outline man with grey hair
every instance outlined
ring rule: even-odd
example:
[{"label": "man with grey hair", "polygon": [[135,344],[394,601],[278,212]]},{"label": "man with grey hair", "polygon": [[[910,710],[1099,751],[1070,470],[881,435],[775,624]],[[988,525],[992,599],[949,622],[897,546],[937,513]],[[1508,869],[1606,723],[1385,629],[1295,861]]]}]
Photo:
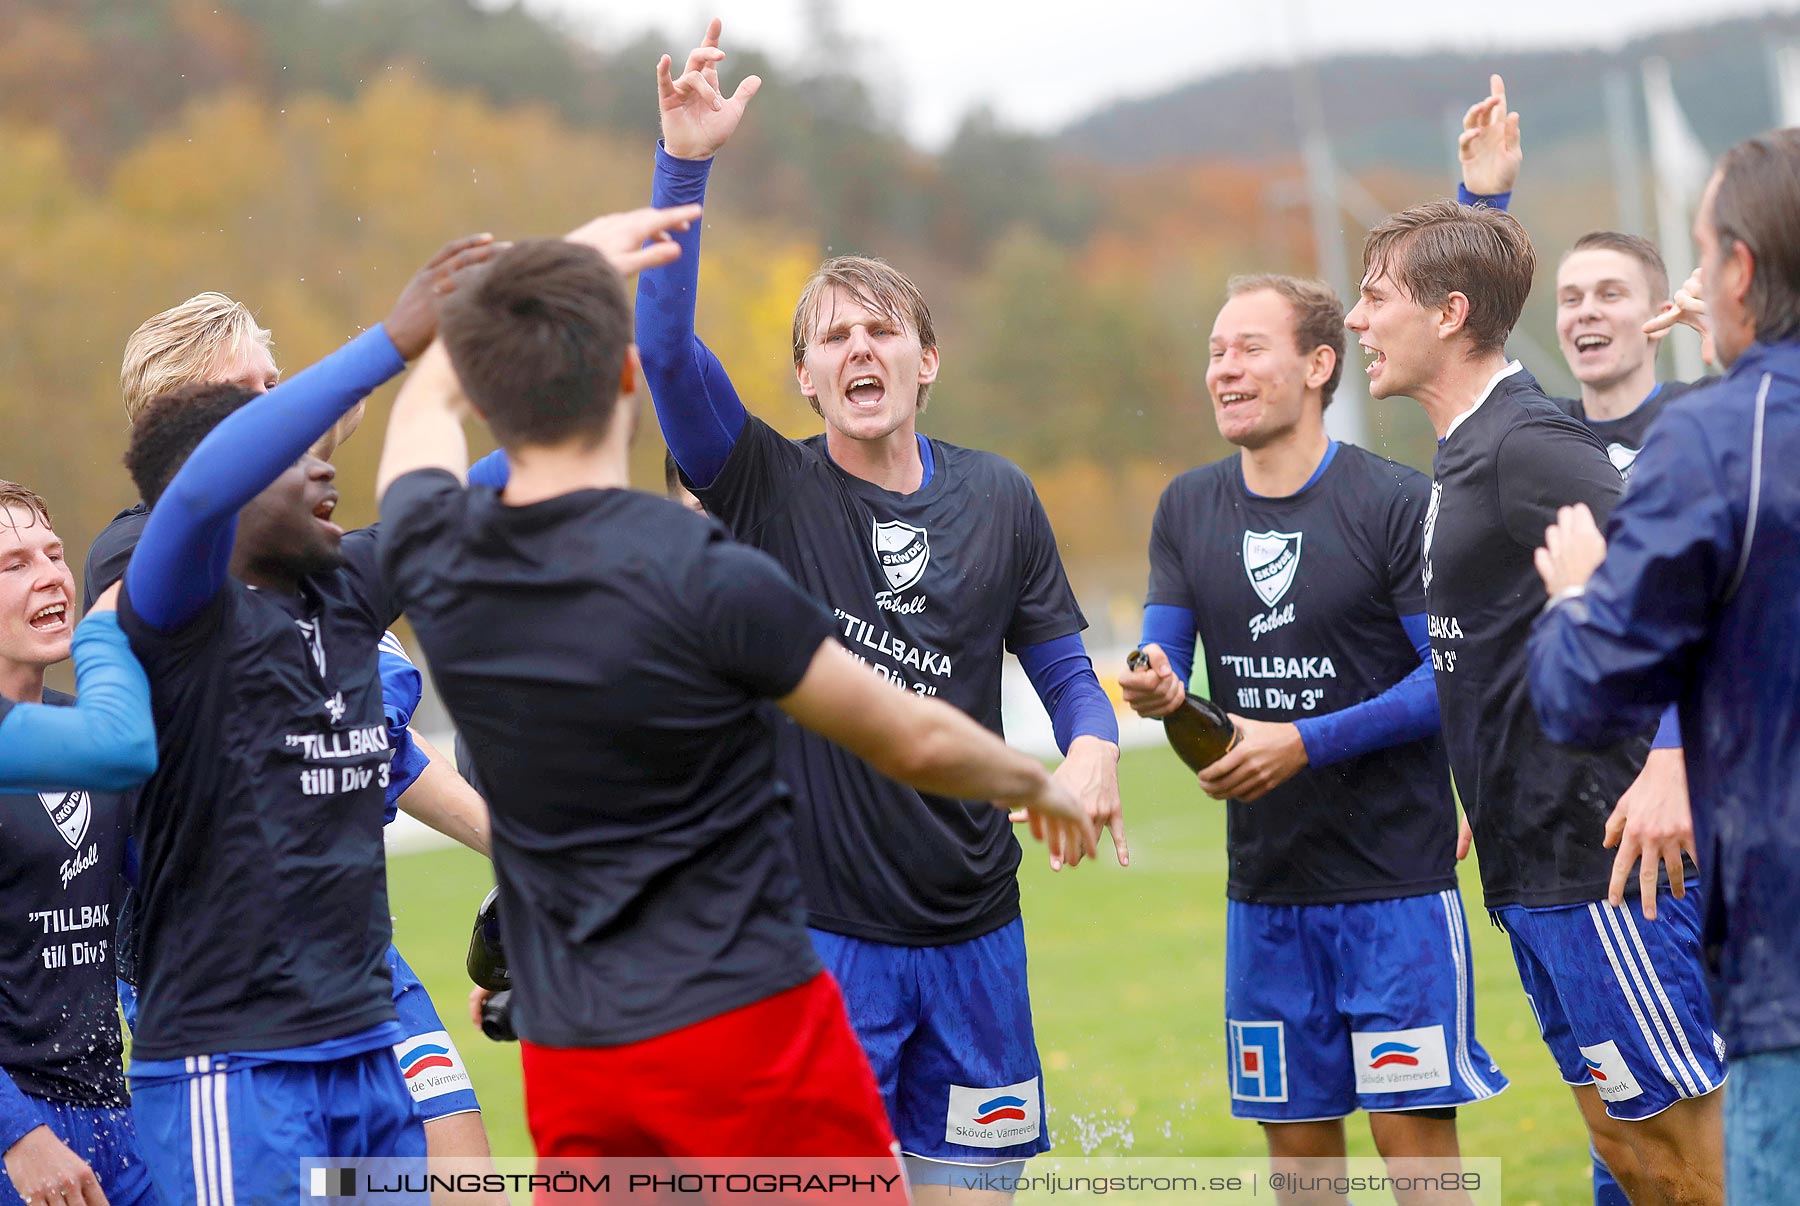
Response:
[{"label": "man with grey hair", "polygon": [[[1800,454],[1800,131],[1787,129],[1743,141],[1721,157],[1693,225],[1715,349],[1728,374],[1684,398],[1663,415],[1637,459],[1632,485],[1601,536],[1591,512],[1565,507],[1536,558],[1550,601],[1530,640],[1530,687],[1537,714],[1552,738],[1586,746],[1601,746],[1636,728],[1672,700],[1680,708],[1702,886],[1706,964],[1736,1076],[1725,1106],[1726,1182],[1733,1203],[1789,1202],[1800,1176],[1800,951],[1792,922],[1800,906],[1800,494],[1792,468]],[[1646,836],[1644,865],[1679,865],[1686,835],[1678,824]]]}]

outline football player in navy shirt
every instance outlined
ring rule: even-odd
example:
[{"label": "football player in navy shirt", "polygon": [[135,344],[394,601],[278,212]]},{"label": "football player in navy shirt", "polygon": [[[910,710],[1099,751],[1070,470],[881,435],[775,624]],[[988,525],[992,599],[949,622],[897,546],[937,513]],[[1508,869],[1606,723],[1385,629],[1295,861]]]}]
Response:
[{"label": "football player in navy shirt", "polygon": [[1322,417],[1342,372],[1343,308],[1328,284],[1282,276],[1234,277],[1212,329],[1207,383],[1220,433],[1242,452],[1177,476],[1161,497],[1151,538],[1151,580],[1142,638],[1153,667],[1120,675],[1125,697],[1144,716],[1162,716],[1180,704],[1199,636],[1212,695],[1231,710],[1245,737],[1200,776],[1201,787],[1227,804],[1229,858],[1226,1002],[1233,1114],[1262,1122],[1276,1158],[1345,1158],[1344,1116],[1362,1107],[1384,1157],[1456,1157],[1455,1107],[1492,1096],[1508,1084],[1475,1037],[1469,941],[1455,873],[1456,811],[1441,743],[1418,558],[1430,481],[1413,470],[1327,438]]},{"label": "football player in navy shirt", "polygon": [[150,679],[163,765],[144,787],[136,814],[141,990],[131,1069],[134,1114],[154,1178],[167,1201],[293,1198],[305,1156],[424,1156],[425,1138],[392,1048],[405,1037],[396,1020],[386,955],[390,936],[380,824],[391,751],[377,666],[377,644],[396,613],[377,568],[374,530],[345,534],[330,520],[337,498],[332,467],[307,451],[319,437],[430,342],[437,326],[433,296],[457,271],[493,252],[485,235],[451,244],[412,280],[385,322],[263,396],[238,385],[199,385],[155,399],[135,423],[126,464],[151,511],[124,577],[119,619]]},{"label": "football player in navy shirt", "polygon": [[[917,788],[1025,807],[1059,859],[1092,852],[1093,832],[1081,805],[1042,768],[948,705],[894,689],[837,645],[834,618],[763,553],[730,541],[716,522],[627,487],[638,371],[628,303],[617,272],[672,259],[678,245],[644,237],[698,218],[694,206],[605,217],[572,237],[598,246],[544,239],[514,245],[444,305],[443,339],[400,394],[380,468],[385,561],[451,712],[478,761],[491,806],[502,927],[523,1054],[531,1128],[539,1155],[833,1156],[886,1162],[898,1187],[892,1138],[875,1081],[804,926],[789,790],[776,774],[773,701],[783,712]],[[509,456],[508,485],[467,487],[459,389],[487,421]]]},{"label": "football player in navy shirt", "polygon": [[[1640,236],[1614,231],[1593,231],[1580,237],[1558,263],[1556,329],[1559,347],[1581,391],[1576,399],[1552,399],[1568,413],[1586,422],[1605,446],[1610,459],[1627,481],[1653,421],[1669,403],[1692,387],[1684,382],[1660,382],[1656,375],[1657,346],[1670,327],[1669,287],[1666,267],[1655,245]],[[1523,160],[1518,114],[1509,108],[1502,77],[1490,76],[1490,95],[1467,110],[1457,148],[1462,172],[1457,197],[1462,203],[1508,209]],[[1657,733],[1642,772],[1620,799],[1610,820],[1608,842],[1621,841],[1614,867],[1614,895],[1632,871],[1638,832],[1666,814],[1689,815],[1678,719],[1671,708]],[[1595,1206],[1624,1206],[1626,1197],[1596,1152],[1594,1159]],[[1654,916],[1654,884],[1646,901],[1646,916]]]},{"label": "football player in navy shirt", "polygon": [[[259,326],[247,306],[219,293],[203,293],[144,321],[127,340],[120,377],[125,412],[134,425],[152,400],[173,390],[201,384],[232,384],[259,395],[281,380],[268,330]],[[476,1098],[459,1055],[424,987],[396,949],[389,950],[396,1006],[405,1036],[394,1048],[423,1118],[430,1152],[435,1156],[486,1158],[490,1148]],[[420,677],[390,633],[383,639],[380,669],[393,752],[387,794],[389,822],[398,808],[485,854],[485,807],[450,766],[406,726],[419,695]],[[143,531],[150,508],[141,500],[115,517],[94,541],[87,556],[85,592],[88,601],[121,578]],[[135,934],[121,936],[120,994],[129,1024],[135,1024],[136,997]],[[364,408],[360,403],[318,440],[312,452],[327,461],[355,429]],[[135,925],[135,900],[123,915]],[[461,248],[454,243],[444,254],[456,255]]]},{"label": "football player in navy shirt", "polygon": [[[1049,712],[1066,759],[1056,773],[1110,830],[1121,865],[1128,859],[1117,797],[1117,721],[1080,642],[1085,622],[1065,577],[1053,532],[1028,477],[1001,457],[932,440],[916,430],[940,364],[929,308],[913,283],[888,264],[853,256],[830,260],[811,277],[796,307],[791,351],[799,388],[822,419],[823,433],[793,442],[745,409],[720,363],[694,333],[700,229],[678,233],[684,256],[641,277],[636,333],[662,432],[699,501],[739,539],[769,554],[834,615],[840,641],[898,688],[949,701],[998,733],[1004,652],[1016,653]],[[909,789],[821,737],[789,724],[781,732],[781,771],[797,790],[796,834],[808,913],[820,954],[838,978],[923,1198],[957,1165],[1008,1163],[1048,1149],[1041,1069],[1033,1034],[1016,872],[1021,851],[1004,820],[981,802]],[[760,82],[751,76],[729,98],[720,93],[717,21],[677,75],[666,57],[657,67],[663,139],[656,152],[653,199],[658,206],[701,201],[714,155],[730,140]]]},{"label": "football player in navy shirt", "polygon": [[1366,371],[1373,397],[1410,396],[1421,404],[1440,437],[1424,537],[1422,574],[1445,743],[1480,856],[1485,902],[1507,934],[1546,1043],[1575,1094],[1598,1153],[1635,1201],[1718,1201],[1721,1165],[1719,1100],[1726,1067],[1701,976],[1698,923],[1693,903],[1661,890],[1654,923],[1634,899],[1618,910],[1607,905],[1612,861],[1603,844],[1609,812],[1643,769],[1651,731],[1593,753],[1567,749],[1550,740],[1532,710],[1525,678],[1525,639],[1543,596],[1531,558],[1558,507],[1578,502],[1608,514],[1624,485],[1592,430],[1555,406],[1503,348],[1529,292],[1535,259],[1524,229],[1504,211],[1443,201],[1406,209],[1369,232],[1360,299],[1346,320],[1371,359]]},{"label": "football player in navy shirt", "polygon": [[[7,1176],[0,1180],[0,1202],[79,1206],[82,1202],[154,1203],[157,1199],[137,1143],[128,1104],[112,969],[113,925],[122,894],[121,872],[131,817],[124,797],[100,789],[131,787],[140,769],[154,768],[148,685],[123,643],[109,595],[77,631],[72,621],[75,584],[43,499],[17,483],[0,481],[0,902],[0,1148]],[[79,649],[78,688],[92,698],[84,716],[68,696],[44,689],[44,670],[68,658],[72,643]]]}]

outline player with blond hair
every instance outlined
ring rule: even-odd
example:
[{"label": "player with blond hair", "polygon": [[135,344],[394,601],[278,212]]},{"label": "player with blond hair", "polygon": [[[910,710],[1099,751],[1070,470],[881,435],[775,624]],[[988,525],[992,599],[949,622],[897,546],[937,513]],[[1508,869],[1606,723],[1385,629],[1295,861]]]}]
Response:
[{"label": "player with blond hair", "polygon": [[[218,292],[204,292],[145,320],[127,340],[120,380],[126,414],[135,427],[153,402],[175,391],[206,385],[234,386],[254,396],[271,390],[280,380],[270,333],[244,304]],[[407,727],[421,697],[422,679],[397,636],[388,632],[378,646],[385,712],[393,753],[386,793],[386,819],[391,822],[397,808],[487,855],[487,814],[480,798],[456,774],[449,760]],[[425,1123],[432,1154],[483,1158],[490,1149],[477,1098],[461,1057],[418,977],[390,944],[388,956],[397,1009],[407,1037],[395,1050]],[[94,542],[85,569],[87,599],[121,579],[148,520],[150,507],[142,500],[116,517]],[[355,431],[365,406],[360,401],[315,443],[310,454],[324,461]],[[135,933],[125,931],[120,990],[129,1020],[135,1018]],[[486,242],[452,244],[449,256],[486,252]]]}]

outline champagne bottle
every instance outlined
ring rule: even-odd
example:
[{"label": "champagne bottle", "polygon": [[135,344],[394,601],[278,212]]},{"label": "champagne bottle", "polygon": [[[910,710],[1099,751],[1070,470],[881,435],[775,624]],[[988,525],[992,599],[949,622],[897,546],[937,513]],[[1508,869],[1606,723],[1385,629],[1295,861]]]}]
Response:
[{"label": "champagne bottle", "polygon": [[[1242,731],[1216,703],[1189,693],[1174,711],[1162,717],[1167,739],[1180,758],[1197,774],[1234,748],[1242,738]],[[1151,662],[1141,649],[1134,649],[1127,657],[1127,666],[1134,671],[1149,670]]]},{"label": "champagne bottle", "polygon": [[475,922],[466,961],[467,972],[475,984],[496,993],[511,989],[510,975],[506,961],[499,927],[497,901],[498,891],[497,887],[489,892],[480,906]]}]

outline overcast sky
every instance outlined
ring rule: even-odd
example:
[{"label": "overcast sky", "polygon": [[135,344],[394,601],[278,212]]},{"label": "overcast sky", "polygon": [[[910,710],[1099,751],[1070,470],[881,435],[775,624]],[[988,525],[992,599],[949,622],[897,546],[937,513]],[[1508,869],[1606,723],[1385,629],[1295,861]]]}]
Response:
[{"label": "overcast sky", "polygon": [[[931,147],[947,139],[963,112],[985,101],[1013,125],[1041,131],[1055,128],[1110,100],[1156,92],[1202,75],[1279,60],[1295,52],[1310,55],[1357,51],[1617,45],[1643,32],[1695,23],[1708,17],[1800,8],[1800,0],[1519,0],[1485,4],[1456,0],[1234,0],[1060,0],[1030,5],[1001,0],[835,0],[840,23],[859,50],[858,67],[914,140]],[[808,53],[808,12],[825,0],[525,0],[534,10],[562,17],[572,28],[605,45],[659,27],[689,40],[667,49],[677,55],[693,44],[711,15],[724,18],[728,52],[734,40],[761,48],[781,60]]]}]

